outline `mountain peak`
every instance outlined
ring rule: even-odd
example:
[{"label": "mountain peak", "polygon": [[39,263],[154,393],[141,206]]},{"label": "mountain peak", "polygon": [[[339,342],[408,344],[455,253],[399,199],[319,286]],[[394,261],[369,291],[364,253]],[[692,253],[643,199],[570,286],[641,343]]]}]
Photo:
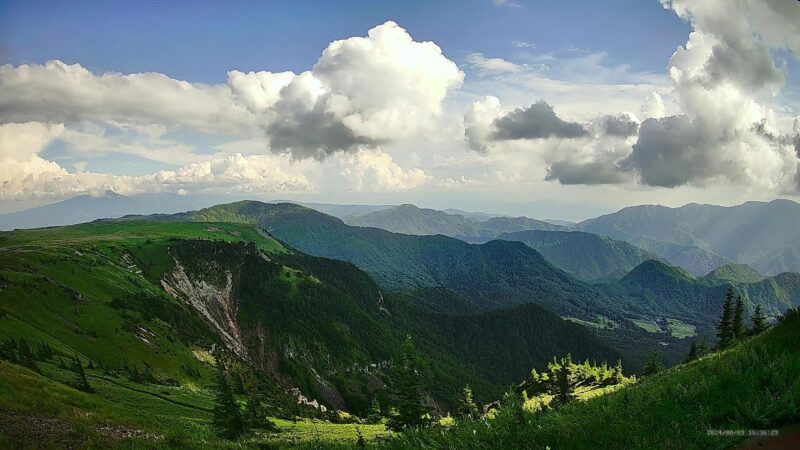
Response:
[{"label": "mountain peak", "polygon": [[626,275],[622,278],[621,282],[626,283],[634,281],[637,282],[644,280],[650,280],[657,276],[659,278],[664,277],[682,278],[688,280],[693,280],[694,278],[689,272],[681,268],[669,265],[661,261],[651,259],[643,262],[634,268]]},{"label": "mountain peak", "polygon": [[712,281],[751,282],[757,282],[762,280],[766,277],[750,266],[745,264],[730,263],[717,268],[713,270],[706,275],[702,277],[702,279]]}]

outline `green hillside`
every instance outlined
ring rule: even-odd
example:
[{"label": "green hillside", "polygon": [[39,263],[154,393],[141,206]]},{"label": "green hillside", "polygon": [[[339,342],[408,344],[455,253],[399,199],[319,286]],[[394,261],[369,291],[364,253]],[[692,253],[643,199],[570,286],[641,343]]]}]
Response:
[{"label": "green hillside", "polygon": [[518,407],[519,403],[508,400],[492,420],[460,421],[448,429],[433,428],[421,431],[410,431],[373,447],[389,449],[429,448],[434,449],[538,448],[579,449],[587,448],[668,449],[700,448],[707,449],[731,448],[747,437],[748,430],[781,430],[788,433],[781,448],[791,448],[791,442],[796,442],[797,424],[800,419],[800,353],[796,351],[796,344],[800,337],[800,315],[795,313],[784,322],[756,338],[752,338],[721,353],[715,353],[625,386],[609,394],[571,403],[554,411],[531,412]]},{"label": "green hillside", "polygon": [[[454,315],[439,311],[417,298],[438,298],[444,304],[460,296],[452,291],[434,290],[386,295],[366,274],[349,263],[306,255],[245,224],[152,221],[148,222],[125,221],[0,233],[0,353],[5,360],[22,351],[8,350],[10,343],[24,341],[36,351],[46,344],[55,354],[35,357],[41,376],[14,365],[3,364],[9,384],[0,401],[9,421],[40,423],[28,431],[40,432],[46,417],[54,417],[69,436],[107,441],[132,433],[146,441],[190,431],[194,439],[212,439],[209,427],[213,360],[224,356],[250,389],[259,386],[268,398],[273,417],[334,417],[317,409],[300,405],[288,392],[291,387],[330,410],[345,410],[365,416],[374,397],[389,402],[388,371],[406,333],[415,337],[428,364],[427,394],[438,409],[449,409],[462,385],[472,384],[479,399],[493,399],[531,367],[543,367],[551,355],[567,351],[588,358],[612,361],[622,357],[585,327],[565,321],[536,305],[524,305],[515,310]],[[73,390],[72,357],[83,361],[94,395]],[[278,420],[287,434],[264,436],[263,441],[281,440],[298,430]],[[106,422],[123,431],[104,435]],[[0,432],[13,435],[27,430],[0,428]],[[137,407],[152,413],[138,418]],[[43,433],[44,442],[61,438]],[[60,393],[57,400],[49,399],[47,392]],[[355,438],[350,427],[347,439]]]},{"label": "green hillside", "polygon": [[746,264],[734,264],[733,263],[719,267],[702,277],[702,279],[712,282],[740,282],[755,283],[763,280],[765,276]]},{"label": "green hillside", "polygon": [[590,286],[577,280],[548,263],[538,252],[520,243],[501,241],[495,241],[480,245],[472,245],[446,236],[416,236],[393,233],[380,229],[349,226],[338,219],[294,204],[268,204],[257,202],[239,202],[172,216],[152,217],[157,220],[230,221],[256,224],[287,244],[309,254],[351,262],[369,274],[385,289],[396,292],[431,287],[446,287],[471,298],[480,309],[485,310],[531,302],[541,304],[562,315],[590,314],[601,313],[601,303],[611,304],[612,300]]},{"label": "green hillside", "polygon": [[498,239],[513,241],[520,241],[533,248],[543,255],[546,259],[557,267],[585,281],[618,280],[639,264],[649,259],[658,259],[655,255],[624,241],[619,241],[585,232],[544,231],[533,230],[501,234]]}]

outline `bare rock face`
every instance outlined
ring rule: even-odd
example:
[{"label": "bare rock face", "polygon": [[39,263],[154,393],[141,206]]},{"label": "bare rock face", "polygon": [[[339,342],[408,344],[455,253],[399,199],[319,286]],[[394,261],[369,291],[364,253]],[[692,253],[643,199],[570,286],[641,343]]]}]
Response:
[{"label": "bare rock face", "polygon": [[161,282],[163,289],[177,299],[181,299],[198,311],[213,327],[228,349],[244,360],[250,360],[247,350],[244,344],[237,320],[238,304],[232,295],[233,277],[229,270],[225,270],[226,282],[224,286],[215,286],[195,276],[190,277],[181,263],[176,258],[174,271],[164,276]]}]

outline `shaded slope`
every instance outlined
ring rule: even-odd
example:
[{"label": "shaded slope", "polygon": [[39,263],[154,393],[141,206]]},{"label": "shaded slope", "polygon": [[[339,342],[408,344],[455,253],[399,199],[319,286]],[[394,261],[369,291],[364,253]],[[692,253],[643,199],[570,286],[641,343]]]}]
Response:
[{"label": "shaded slope", "polygon": [[514,233],[507,233],[500,235],[498,239],[513,241],[520,241],[540,252],[549,262],[575,276],[586,281],[619,279],[639,264],[647,260],[656,258],[654,254],[644,251],[625,241],[619,241],[583,232],[543,231],[523,231]]}]

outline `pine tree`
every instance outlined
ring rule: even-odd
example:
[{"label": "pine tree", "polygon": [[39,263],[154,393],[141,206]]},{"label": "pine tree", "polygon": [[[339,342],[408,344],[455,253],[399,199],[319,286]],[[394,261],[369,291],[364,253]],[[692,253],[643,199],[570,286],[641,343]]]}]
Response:
[{"label": "pine tree", "polygon": [[735,339],[740,339],[744,338],[746,334],[746,330],[744,316],[744,307],[743,302],[741,296],[737,296],[737,300],[735,304],[734,315],[732,325],[732,329]]},{"label": "pine tree", "polygon": [[696,342],[692,341],[687,355],[684,360],[684,364],[692,361],[698,358],[699,357],[698,352],[698,346]]},{"label": "pine tree", "polygon": [[479,417],[479,410],[474,400],[473,393],[469,385],[466,385],[463,389],[461,397],[459,398],[459,402],[457,412],[458,417],[462,419],[471,418],[473,419]]},{"label": "pine tree", "polygon": [[213,427],[218,436],[228,439],[235,439],[245,432],[245,428],[241,416],[240,409],[234,397],[234,395],[226,379],[225,370],[222,358],[217,358],[216,372],[215,375],[216,382],[215,387],[215,404],[213,410]]},{"label": "pine tree", "polygon": [[392,422],[392,427],[399,430],[408,427],[417,427],[423,425],[426,421],[426,416],[429,411],[423,402],[422,393],[421,361],[410,334],[402,343],[402,354],[396,368],[394,384],[395,393],[398,400],[397,409],[397,416]]},{"label": "pine tree", "polygon": [[697,345],[697,349],[698,357],[700,357],[707,353],[707,347],[706,336],[702,337]]},{"label": "pine tree", "polygon": [[89,383],[87,378],[82,364],[80,360],[77,356],[73,356],[73,370],[76,376],[75,381],[75,388],[84,392],[91,393],[95,392]]},{"label": "pine tree", "polygon": [[50,360],[53,356],[53,352],[51,348],[47,342],[40,343],[36,354],[36,358],[40,361],[45,361]]},{"label": "pine tree", "polygon": [[130,380],[136,383],[142,383],[143,381],[142,375],[140,373],[136,364],[133,364],[133,369],[129,370],[130,378]]},{"label": "pine tree", "polygon": [[649,355],[644,365],[643,370],[643,375],[646,376],[654,375],[662,371],[664,367],[661,359],[661,355],[660,351],[656,348],[654,348]]},{"label": "pine tree", "polygon": [[248,394],[246,413],[247,422],[250,428],[261,429],[269,429],[271,423],[267,418],[263,405],[259,391],[256,389],[252,389]]},{"label": "pine tree", "polygon": [[733,329],[733,301],[734,297],[733,290],[730,286],[726,292],[722,315],[717,330],[717,343],[716,348],[721,350],[730,346],[733,342],[735,337]]},{"label": "pine tree", "polygon": [[367,419],[368,422],[374,424],[380,423],[383,417],[380,404],[377,397],[373,398]]},{"label": "pine tree", "polygon": [[240,395],[246,394],[246,390],[245,388],[243,379],[239,371],[234,371],[231,375],[231,385],[234,393]]},{"label": "pine tree", "polygon": [[621,359],[618,359],[618,360],[614,369],[614,373],[615,383],[619,384],[623,383],[624,379],[624,377],[622,363]]},{"label": "pine tree", "polygon": [[760,304],[757,304],[754,313],[752,320],[752,327],[750,330],[750,335],[757,335],[761,333],[767,329],[766,317],[764,315]]},{"label": "pine tree", "polygon": [[556,405],[563,405],[572,401],[574,397],[574,387],[572,383],[571,376],[572,364],[571,355],[569,355],[560,361],[560,366],[557,370],[555,378],[555,395],[553,400]]},{"label": "pine tree", "polygon": [[20,364],[38,373],[40,371],[36,363],[35,357],[28,344],[26,340],[23,337],[18,344],[18,359]]}]

